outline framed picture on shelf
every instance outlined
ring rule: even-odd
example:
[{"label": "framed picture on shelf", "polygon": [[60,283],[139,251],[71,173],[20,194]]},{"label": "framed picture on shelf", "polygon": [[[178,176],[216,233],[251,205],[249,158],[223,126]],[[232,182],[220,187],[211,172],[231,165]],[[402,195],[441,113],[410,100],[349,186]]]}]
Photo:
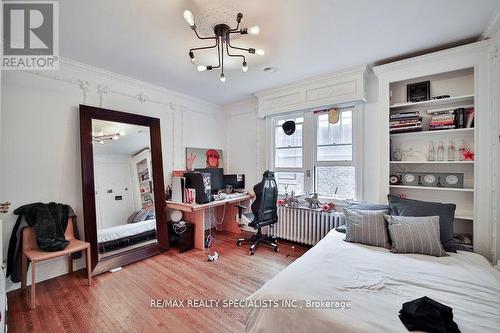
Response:
[{"label": "framed picture on shelf", "polygon": [[422,81],[424,82],[420,82],[407,85],[407,101],[410,102],[418,102],[430,100],[430,81]]}]

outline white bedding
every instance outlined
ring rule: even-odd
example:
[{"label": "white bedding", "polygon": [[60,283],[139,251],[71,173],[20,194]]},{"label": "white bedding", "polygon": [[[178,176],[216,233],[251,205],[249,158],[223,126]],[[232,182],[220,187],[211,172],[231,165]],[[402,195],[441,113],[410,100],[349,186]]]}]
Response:
[{"label": "white bedding", "polygon": [[151,219],[153,220],[148,220],[139,222],[116,226],[108,228],[101,229],[97,231],[97,239],[98,243],[101,243],[122,238],[138,234],[144,232],[156,229],[156,219]]},{"label": "white bedding", "polygon": [[481,333],[500,332],[500,272],[494,269],[485,258],[477,254],[461,251],[446,257],[436,257],[413,254],[394,254],[383,248],[343,242],[344,235],[332,230],[324,239],[249,297],[250,300],[290,299],[307,300],[351,300],[351,309],[276,309],[252,308],[247,315],[247,332],[408,332],[397,316],[403,303],[420,297],[427,296],[453,308],[454,319],[462,333],[475,332]]}]

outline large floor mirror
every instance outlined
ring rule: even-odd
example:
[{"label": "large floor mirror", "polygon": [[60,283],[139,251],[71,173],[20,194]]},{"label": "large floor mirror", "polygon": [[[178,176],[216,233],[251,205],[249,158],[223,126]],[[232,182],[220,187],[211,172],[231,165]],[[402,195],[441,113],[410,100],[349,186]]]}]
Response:
[{"label": "large floor mirror", "polygon": [[168,248],[168,229],[166,224],[160,126],[159,119],[128,113],[81,105],[80,110],[80,120],[85,237],[92,245],[92,262],[93,274],[98,274],[156,254]]}]

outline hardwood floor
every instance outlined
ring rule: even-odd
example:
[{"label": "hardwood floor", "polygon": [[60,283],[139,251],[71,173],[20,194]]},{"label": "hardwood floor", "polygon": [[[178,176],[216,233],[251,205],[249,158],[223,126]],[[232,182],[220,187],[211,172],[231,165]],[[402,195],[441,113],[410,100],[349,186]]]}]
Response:
[{"label": "hardwood floor", "polygon": [[201,251],[193,250],[181,254],[174,248],[167,252],[124,267],[122,271],[115,273],[105,273],[93,278],[92,286],[87,286],[83,270],[46,281],[38,283],[36,293],[37,307],[34,311],[29,308],[29,289],[12,291],[8,295],[9,312],[8,317],[9,332],[243,332],[245,327],[245,310],[234,308],[191,309],[185,308],[151,308],[151,299],[176,299],[180,300],[197,299],[244,299],[255,291],[284,268],[307,251],[308,247],[280,242],[280,252],[276,253],[265,245],[258,248],[254,256],[248,256],[248,244],[238,248],[235,244],[236,235],[222,234],[218,233],[216,239],[215,249],[220,255],[220,259],[215,262],[207,262],[206,254]]}]

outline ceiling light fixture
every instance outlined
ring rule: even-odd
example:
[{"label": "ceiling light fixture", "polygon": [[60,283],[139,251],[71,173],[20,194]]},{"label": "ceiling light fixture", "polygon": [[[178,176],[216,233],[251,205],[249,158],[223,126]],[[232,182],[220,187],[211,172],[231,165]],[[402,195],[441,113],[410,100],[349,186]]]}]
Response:
[{"label": "ceiling light fixture", "polygon": [[116,133],[112,134],[104,134],[103,132],[100,132],[96,133],[92,133],[93,141],[93,143],[104,144],[106,140],[107,141],[111,141],[111,140],[115,141],[120,139],[120,137],[125,135],[125,132]]},{"label": "ceiling light fixture", "polygon": [[[200,37],[196,29],[196,26],[192,12],[187,9],[184,13],[184,18],[188,24],[195,33],[196,37],[201,40],[214,40],[215,44],[211,46],[193,48],[189,50],[189,57],[192,64],[197,65],[197,70],[200,72],[214,69],[221,68],[220,82],[225,82],[226,78],[224,74],[224,53],[229,57],[237,57],[242,59],[242,72],[248,72],[248,66],[245,55],[230,53],[230,49],[248,52],[251,54],[264,55],[264,50],[260,49],[238,47],[231,44],[231,34],[239,34],[243,35],[248,34],[256,35],[260,32],[260,28],[257,26],[253,26],[249,28],[240,28],[240,24],[243,17],[243,13],[238,13],[236,17],[236,28],[232,29],[225,23],[215,25],[213,29],[214,36],[206,37]],[[196,51],[208,49],[212,49],[217,48],[218,65],[212,66],[198,65],[194,52]]]}]

